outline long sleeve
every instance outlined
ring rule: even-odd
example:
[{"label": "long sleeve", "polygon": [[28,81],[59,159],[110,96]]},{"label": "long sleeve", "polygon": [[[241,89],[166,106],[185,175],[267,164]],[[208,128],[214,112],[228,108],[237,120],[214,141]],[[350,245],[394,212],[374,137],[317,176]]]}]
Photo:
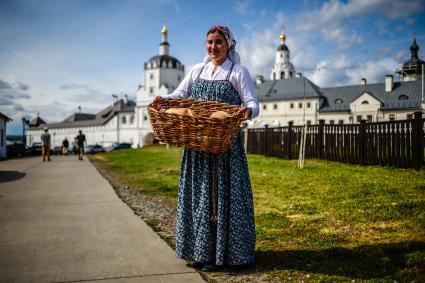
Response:
[{"label": "long sleeve", "polygon": [[239,70],[236,74],[237,85],[236,88],[242,100],[244,105],[252,109],[251,119],[256,117],[259,113],[259,104],[255,94],[254,85],[248,70],[244,66],[240,66]]}]

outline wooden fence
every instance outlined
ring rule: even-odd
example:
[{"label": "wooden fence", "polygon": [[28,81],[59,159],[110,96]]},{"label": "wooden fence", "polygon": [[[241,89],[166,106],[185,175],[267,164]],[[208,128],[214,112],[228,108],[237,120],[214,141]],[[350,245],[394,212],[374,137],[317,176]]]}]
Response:
[{"label": "wooden fence", "polygon": [[[418,169],[424,165],[424,134],[425,120],[420,112],[416,112],[413,120],[408,120],[368,123],[363,120],[360,124],[338,125],[325,125],[322,120],[318,125],[311,125],[307,126],[305,157],[322,159],[355,164],[368,165],[385,165]],[[299,149],[303,126],[290,126],[286,127],[253,129],[248,129],[247,146],[247,152],[290,159],[298,159]]]}]

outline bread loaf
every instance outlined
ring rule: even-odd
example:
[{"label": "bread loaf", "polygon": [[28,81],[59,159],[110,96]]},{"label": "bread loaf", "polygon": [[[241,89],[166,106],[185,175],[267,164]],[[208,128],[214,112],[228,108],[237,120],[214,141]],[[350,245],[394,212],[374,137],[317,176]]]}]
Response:
[{"label": "bread loaf", "polygon": [[165,112],[169,114],[182,115],[180,116],[187,115],[185,116],[195,117],[195,115],[193,111],[191,109],[187,108],[170,108],[165,111]]},{"label": "bread loaf", "polygon": [[210,116],[210,118],[215,119],[224,119],[231,116],[231,115],[226,112],[222,111],[217,111],[213,113]]}]

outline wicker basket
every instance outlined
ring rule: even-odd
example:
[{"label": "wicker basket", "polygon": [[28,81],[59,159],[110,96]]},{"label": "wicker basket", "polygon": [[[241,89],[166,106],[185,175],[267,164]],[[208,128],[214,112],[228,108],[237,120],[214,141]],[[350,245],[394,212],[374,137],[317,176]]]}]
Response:
[{"label": "wicker basket", "polygon": [[[204,152],[213,153],[220,153],[224,152],[230,147],[240,128],[240,125],[243,120],[243,114],[238,111],[242,108],[237,106],[213,101],[194,100],[193,99],[162,99],[148,106],[148,112],[153,129],[155,138],[165,143],[185,147]],[[172,114],[164,112],[170,108],[190,108],[195,115],[193,116]],[[209,117],[215,111],[224,111],[231,115],[223,119],[213,119]]]}]

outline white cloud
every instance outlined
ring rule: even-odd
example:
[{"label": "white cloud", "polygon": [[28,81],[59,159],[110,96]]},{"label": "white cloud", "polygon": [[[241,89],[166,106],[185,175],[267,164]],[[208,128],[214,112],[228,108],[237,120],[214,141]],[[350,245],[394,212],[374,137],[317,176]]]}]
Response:
[{"label": "white cloud", "polygon": [[20,120],[20,117],[25,110],[24,105],[23,107],[22,101],[28,100],[32,97],[26,92],[30,87],[26,84],[19,82],[14,78],[11,80],[6,80],[0,79],[0,112],[1,112],[10,117],[14,120]]},{"label": "white cloud", "polygon": [[249,8],[250,3],[247,1],[237,1],[234,3],[234,7],[236,11],[236,12],[242,15],[248,14],[250,12],[248,8]]},{"label": "white cloud", "polygon": [[333,57],[329,59],[318,62],[314,71],[308,74],[308,77],[316,84],[321,87],[326,87],[344,85],[352,85],[359,84],[362,78],[366,78],[368,83],[378,83],[383,82],[386,74],[392,74],[398,65],[398,62],[393,59],[389,58],[373,61],[369,61],[355,65],[354,63],[347,59],[345,55],[340,55],[342,56]]},{"label": "white cloud", "polygon": [[[278,37],[286,25],[286,19],[282,12],[277,12],[274,17],[273,25],[263,30],[256,30],[253,28],[257,25],[254,23],[245,24],[244,26],[247,32],[238,43],[237,49],[240,54],[242,63],[247,66],[253,76],[261,74],[268,78],[272,66],[274,62],[276,49],[279,44],[279,40]],[[291,42],[286,42],[290,49],[292,48]]]}]

